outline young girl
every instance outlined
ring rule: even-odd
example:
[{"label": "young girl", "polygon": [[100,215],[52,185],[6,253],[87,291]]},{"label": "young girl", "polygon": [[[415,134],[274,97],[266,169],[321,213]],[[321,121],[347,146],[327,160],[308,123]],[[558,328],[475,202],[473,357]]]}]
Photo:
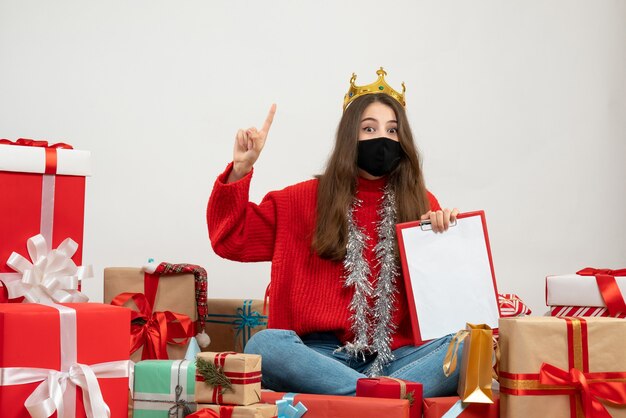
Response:
[{"label": "young girl", "polygon": [[323,173],[316,178],[267,194],[259,205],[247,201],[253,167],[264,145],[276,111],[273,104],[261,131],[254,128],[237,131],[233,161],[217,179],[208,204],[207,217],[210,239],[215,252],[222,257],[241,262],[272,261],[270,296],[269,328],[253,335],[244,351],[263,355],[263,385],[276,391],[353,395],[357,379],[368,376],[385,375],[424,383],[424,396],[440,396],[454,393],[458,379],[456,374],[446,378],[441,369],[450,336],[413,347],[407,298],[402,280],[395,231],[395,224],[419,219],[431,221],[433,233],[445,232],[459,211],[441,208],[436,198],[426,190],[419,157],[404,109],[404,84],[402,94],[394,90],[384,81],[385,72],[380,68],[376,83],[356,87],[354,74],[344,101],[344,113],[338,127],[334,150]]}]

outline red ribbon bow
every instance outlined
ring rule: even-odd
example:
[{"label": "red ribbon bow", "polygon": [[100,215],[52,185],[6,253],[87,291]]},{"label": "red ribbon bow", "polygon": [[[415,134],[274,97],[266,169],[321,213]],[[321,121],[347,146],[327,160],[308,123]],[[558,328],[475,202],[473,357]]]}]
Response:
[{"label": "red ribbon bow", "polygon": [[221,418],[221,416],[219,415],[214,411],[208,408],[204,408],[187,416],[187,418]]},{"label": "red ribbon bow", "polygon": [[602,373],[585,373],[573,367],[569,372],[547,363],[543,363],[540,369],[540,383],[547,385],[568,386],[580,392],[584,414],[586,418],[611,418],[611,414],[606,409],[600,400],[620,405],[626,404],[626,382],[608,381],[601,380],[609,377]]},{"label": "red ribbon bow", "polygon": [[40,140],[36,140],[24,138],[20,138],[14,142],[7,139],[0,139],[0,144],[10,145],[27,146],[39,147],[61,149],[74,149],[71,145],[64,143],[57,143],[49,145],[47,141]]},{"label": "red ribbon bow", "polygon": [[587,267],[577,272],[576,275],[587,276],[595,276],[598,287],[609,312],[609,314],[614,316],[621,312],[626,312],[626,304],[614,276],[626,276],[626,269],[610,270],[612,269],[598,269]]},{"label": "red ribbon bow", "polygon": [[[193,335],[192,320],[186,315],[169,311],[159,312],[153,312],[153,308],[144,294],[126,292],[118,295],[112,300],[111,305],[122,306],[129,300],[133,300],[139,311],[133,311],[131,315],[131,354],[143,346],[142,360],[151,359],[168,359],[167,344],[185,345]],[[178,342],[174,339],[184,339]],[[136,323],[138,319],[141,323]]]}]

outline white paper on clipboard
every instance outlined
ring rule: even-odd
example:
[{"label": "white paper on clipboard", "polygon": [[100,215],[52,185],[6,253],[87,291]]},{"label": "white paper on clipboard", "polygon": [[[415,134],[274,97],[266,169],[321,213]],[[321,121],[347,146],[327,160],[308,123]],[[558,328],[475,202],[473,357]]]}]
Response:
[{"label": "white paper on clipboard", "polygon": [[420,341],[425,341],[444,336],[465,328],[467,322],[477,324],[485,324],[497,329],[499,314],[496,286],[492,271],[486,231],[483,225],[484,212],[458,215],[456,226],[450,227],[445,233],[435,233],[431,230],[424,230],[417,224],[406,228],[399,224],[400,241],[403,252],[403,264],[405,279],[409,281],[413,295],[416,317],[412,321],[418,320]]}]

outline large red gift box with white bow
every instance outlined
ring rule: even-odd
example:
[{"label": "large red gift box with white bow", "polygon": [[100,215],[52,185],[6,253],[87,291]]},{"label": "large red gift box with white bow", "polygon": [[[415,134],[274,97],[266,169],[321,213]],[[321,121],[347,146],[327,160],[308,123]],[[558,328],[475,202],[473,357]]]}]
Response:
[{"label": "large red gift box with white bow", "polygon": [[69,145],[61,143],[51,145],[44,141],[37,141],[22,139],[15,141],[0,139],[0,189],[2,193],[2,203],[0,207],[0,230],[2,234],[0,241],[0,280],[5,281],[17,280],[20,276],[6,263],[13,252],[28,256],[27,240],[41,233],[45,239],[49,250],[57,247],[69,237],[79,245],[72,257],[74,263],[79,266],[82,261],[85,185],[85,177],[91,174],[90,152],[74,150]]},{"label": "large red gift box with white bow", "polygon": [[[0,303],[0,402],[0,417],[5,418],[54,417],[62,418],[105,417],[118,418],[127,417],[129,378],[130,309],[95,303],[64,304],[50,306],[27,303]],[[86,414],[85,408],[90,409],[90,415]]]}]

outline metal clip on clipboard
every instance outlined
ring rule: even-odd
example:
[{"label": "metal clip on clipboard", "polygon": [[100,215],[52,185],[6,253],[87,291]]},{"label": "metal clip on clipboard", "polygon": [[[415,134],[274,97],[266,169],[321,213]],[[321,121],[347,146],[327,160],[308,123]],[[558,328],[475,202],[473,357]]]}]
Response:
[{"label": "metal clip on clipboard", "polygon": [[[432,221],[426,220],[420,222],[420,227],[422,231],[425,231],[432,230],[432,227],[431,222]],[[457,220],[455,219],[454,221],[450,223],[449,227],[453,227],[457,225]]]}]

